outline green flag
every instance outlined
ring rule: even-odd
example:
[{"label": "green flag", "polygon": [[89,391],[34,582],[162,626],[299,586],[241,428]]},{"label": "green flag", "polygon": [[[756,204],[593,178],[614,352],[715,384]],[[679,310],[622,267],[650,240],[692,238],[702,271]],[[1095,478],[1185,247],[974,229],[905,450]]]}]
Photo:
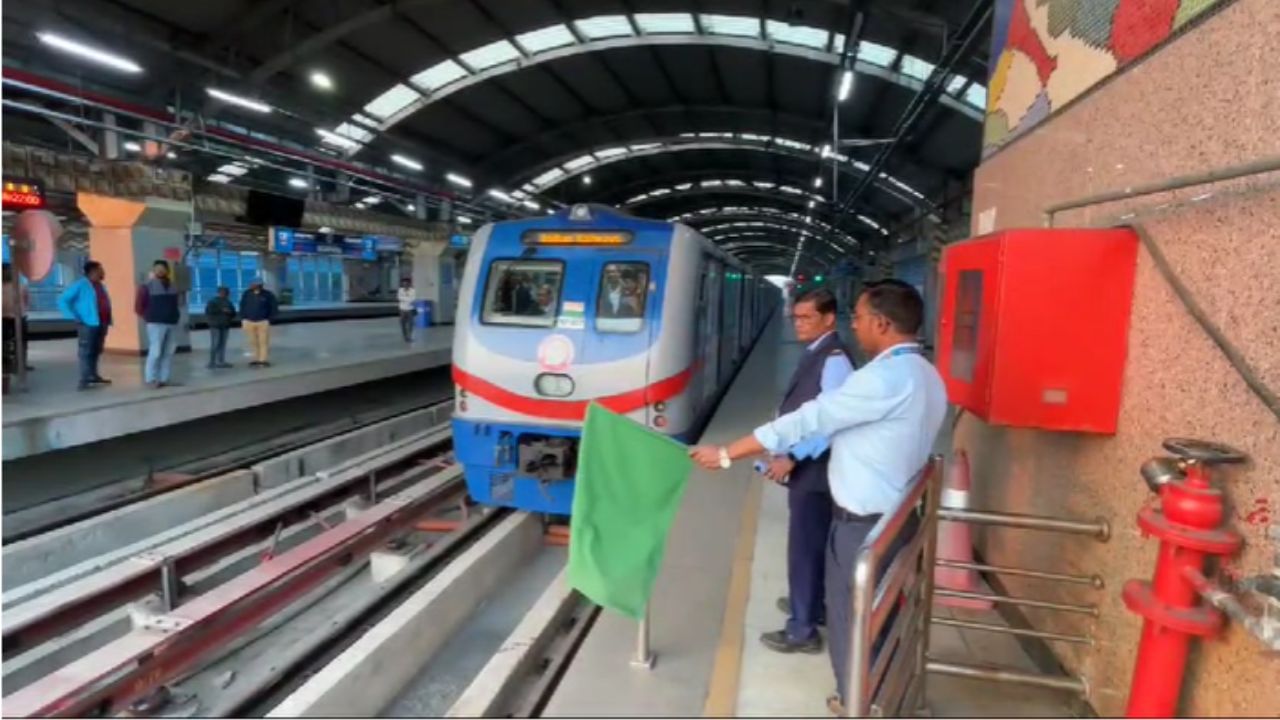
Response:
[{"label": "green flag", "polygon": [[684,445],[593,403],[588,407],[579,453],[571,521],[568,568],[569,585],[596,603],[636,619],[642,618],[660,567],[668,534],[683,493],[692,463]]}]

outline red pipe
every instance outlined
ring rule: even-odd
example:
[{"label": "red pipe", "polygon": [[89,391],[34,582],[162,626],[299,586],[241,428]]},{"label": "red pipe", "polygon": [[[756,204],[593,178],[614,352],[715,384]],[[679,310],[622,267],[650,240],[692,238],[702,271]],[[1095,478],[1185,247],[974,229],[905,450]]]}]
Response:
[{"label": "red pipe", "polygon": [[[204,127],[200,132],[246,146],[283,155],[318,166],[345,172],[410,192],[419,192],[454,200],[456,195],[448,191],[408,184],[403,181],[351,163],[269,142],[217,127]],[[54,92],[97,103],[118,110],[173,125],[179,124],[177,118],[169,113],[115,98],[18,69],[4,67],[2,73],[4,78]]]},{"label": "red pipe", "polygon": [[1192,637],[1210,637],[1221,628],[1224,619],[1215,608],[1200,603],[1198,593],[1186,574],[1187,568],[1201,570],[1209,555],[1227,556],[1235,552],[1241,544],[1241,537],[1229,528],[1221,527],[1225,514],[1222,494],[1209,484],[1206,469],[1198,463],[1188,463],[1185,479],[1172,481],[1161,487],[1159,508],[1148,505],[1139,512],[1138,522],[1143,534],[1155,536],[1161,541],[1153,582],[1130,580],[1123,588],[1123,599],[1129,609],[1145,618],[1126,714],[1130,717],[1172,717],[1176,712]]}]

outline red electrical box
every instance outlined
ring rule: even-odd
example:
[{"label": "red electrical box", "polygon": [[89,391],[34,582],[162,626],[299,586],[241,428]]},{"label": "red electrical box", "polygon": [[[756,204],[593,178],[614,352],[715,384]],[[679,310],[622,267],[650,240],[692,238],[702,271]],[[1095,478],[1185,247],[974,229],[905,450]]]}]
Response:
[{"label": "red electrical box", "polygon": [[1131,229],[1063,229],[1012,229],[949,245],[942,256],[942,280],[937,362],[951,401],[994,425],[1113,434],[1117,428],[1139,240]]}]

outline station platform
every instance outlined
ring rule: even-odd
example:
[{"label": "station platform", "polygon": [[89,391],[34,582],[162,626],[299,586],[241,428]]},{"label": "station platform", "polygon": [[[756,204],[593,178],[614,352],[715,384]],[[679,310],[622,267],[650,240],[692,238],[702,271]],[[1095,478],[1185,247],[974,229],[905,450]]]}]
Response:
[{"label": "station platform", "polygon": [[[398,315],[398,305],[394,302],[361,302],[357,303],[325,303],[280,307],[274,324],[281,325],[299,323],[328,322],[352,319],[391,317]],[[28,314],[29,328],[34,340],[39,340],[75,336],[74,322],[64,317],[58,311],[35,311]],[[193,327],[203,329],[208,328],[203,311],[192,311],[188,317]]]},{"label": "station platform", "polygon": [[144,357],[103,354],[99,370],[113,385],[78,391],[77,342],[73,339],[37,342],[31,345],[30,362],[37,369],[27,374],[27,391],[5,395],[3,421],[3,459],[9,460],[190,421],[258,405],[447,365],[451,359],[453,327],[420,328],[412,344],[403,341],[397,319],[382,318],[279,326],[272,327],[270,368],[249,368],[244,334],[234,329],[228,340],[227,357],[235,368],[215,370],[206,369],[210,333],[198,330],[191,332],[192,351],[174,356],[172,380],[182,385],[152,390],[144,385],[143,374]]},{"label": "station platform", "polygon": [[[760,634],[782,628],[787,618],[775,607],[777,598],[786,595],[787,491],[755,473],[750,462],[739,462],[726,472],[693,471],[671,533],[650,609],[650,647],[657,659],[651,670],[631,665],[637,642],[637,623],[605,610],[585,640],[543,714],[550,716],[692,716],[827,717],[826,699],[836,687],[826,649],[815,655],[774,653],[759,642]],[[738,438],[770,418],[803,351],[784,316],[772,320],[706,430],[701,443],[718,445]],[[939,716],[1071,716],[1075,710],[1071,698],[1048,691],[988,684],[966,679],[930,676],[926,698],[931,714]],[[1013,637],[933,626],[930,652],[942,660],[1036,669],[1032,661]],[[938,609],[939,616],[963,613],[963,618],[1004,625],[998,613]]]}]

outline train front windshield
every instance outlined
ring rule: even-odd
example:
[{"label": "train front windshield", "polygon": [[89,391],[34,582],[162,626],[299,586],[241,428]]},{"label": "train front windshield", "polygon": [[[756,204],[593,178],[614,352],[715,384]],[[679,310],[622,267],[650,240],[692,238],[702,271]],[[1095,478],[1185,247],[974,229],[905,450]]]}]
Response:
[{"label": "train front windshield", "polygon": [[555,321],[564,275],[564,263],[557,260],[495,260],[490,268],[481,321],[491,325],[508,325],[534,327],[552,327]]}]

